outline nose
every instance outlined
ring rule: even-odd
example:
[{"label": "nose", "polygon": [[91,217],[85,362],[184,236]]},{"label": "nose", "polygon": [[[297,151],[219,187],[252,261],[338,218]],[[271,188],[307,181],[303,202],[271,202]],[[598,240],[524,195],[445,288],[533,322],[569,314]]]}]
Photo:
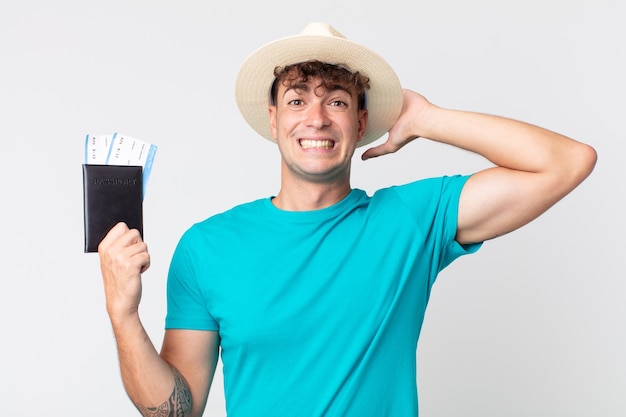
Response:
[{"label": "nose", "polygon": [[306,121],[307,125],[316,129],[320,129],[329,125],[330,124],[330,120],[328,116],[327,111],[324,106],[322,102],[318,102],[320,103],[315,103],[309,106],[308,110],[307,108]]}]

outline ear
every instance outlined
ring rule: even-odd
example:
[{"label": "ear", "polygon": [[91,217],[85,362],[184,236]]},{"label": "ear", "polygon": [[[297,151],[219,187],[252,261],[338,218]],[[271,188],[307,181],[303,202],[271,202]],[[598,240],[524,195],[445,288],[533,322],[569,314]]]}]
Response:
[{"label": "ear", "polygon": [[363,110],[359,110],[358,119],[359,126],[358,127],[358,140],[356,141],[360,142],[362,139],[366,130],[368,119],[368,113],[367,109],[361,109]]},{"label": "ear", "polygon": [[277,140],[276,117],[276,110],[277,112],[276,106],[272,105],[271,104],[268,108],[268,114],[270,126],[271,134],[274,140]]}]

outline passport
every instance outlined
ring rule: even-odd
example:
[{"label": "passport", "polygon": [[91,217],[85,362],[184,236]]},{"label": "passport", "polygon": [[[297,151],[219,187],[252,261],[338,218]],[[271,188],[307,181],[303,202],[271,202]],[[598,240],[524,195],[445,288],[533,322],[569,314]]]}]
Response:
[{"label": "passport", "polygon": [[125,222],[130,229],[137,229],[143,237],[143,167],[131,165],[112,165],[82,164],[83,178],[84,222],[84,253],[97,252],[99,244],[112,227],[119,222]]}]

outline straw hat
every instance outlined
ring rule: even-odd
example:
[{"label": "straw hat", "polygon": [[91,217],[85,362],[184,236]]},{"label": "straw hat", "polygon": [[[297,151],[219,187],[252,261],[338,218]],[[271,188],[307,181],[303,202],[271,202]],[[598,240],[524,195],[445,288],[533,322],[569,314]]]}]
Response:
[{"label": "straw hat", "polygon": [[269,43],[256,50],[243,63],[237,76],[235,90],[238,107],[244,118],[253,129],[266,139],[275,142],[270,131],[268,111],[271,84],[274,80],[273,72],[275,67],[289,65],[314,59],[343,66],[353,71],[358,71],[370,79],[370,88],[367,92],[368,123],[363,139],[357,146],[366,145],[386,134],[398,117],[402,107],[402,89],[396,73],[384,59],[371,50],[347,39],[328,24],[316,22],[308,24],[300,34],[280,39]]}]

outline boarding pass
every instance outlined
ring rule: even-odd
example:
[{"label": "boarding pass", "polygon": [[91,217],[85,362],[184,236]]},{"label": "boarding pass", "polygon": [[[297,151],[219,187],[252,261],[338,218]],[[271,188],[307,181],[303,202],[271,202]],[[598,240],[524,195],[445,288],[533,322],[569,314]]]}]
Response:
[{"label": "boarding pass", "polygon": [[125,135],[116,132],[111,135],[86,135],[85,142],[85,164],[94,165],[127,165],[142,166],[142,172],[143,194],[145,196],[146,187],[150,176],[156,152],[158,148],[153,144]]}]

